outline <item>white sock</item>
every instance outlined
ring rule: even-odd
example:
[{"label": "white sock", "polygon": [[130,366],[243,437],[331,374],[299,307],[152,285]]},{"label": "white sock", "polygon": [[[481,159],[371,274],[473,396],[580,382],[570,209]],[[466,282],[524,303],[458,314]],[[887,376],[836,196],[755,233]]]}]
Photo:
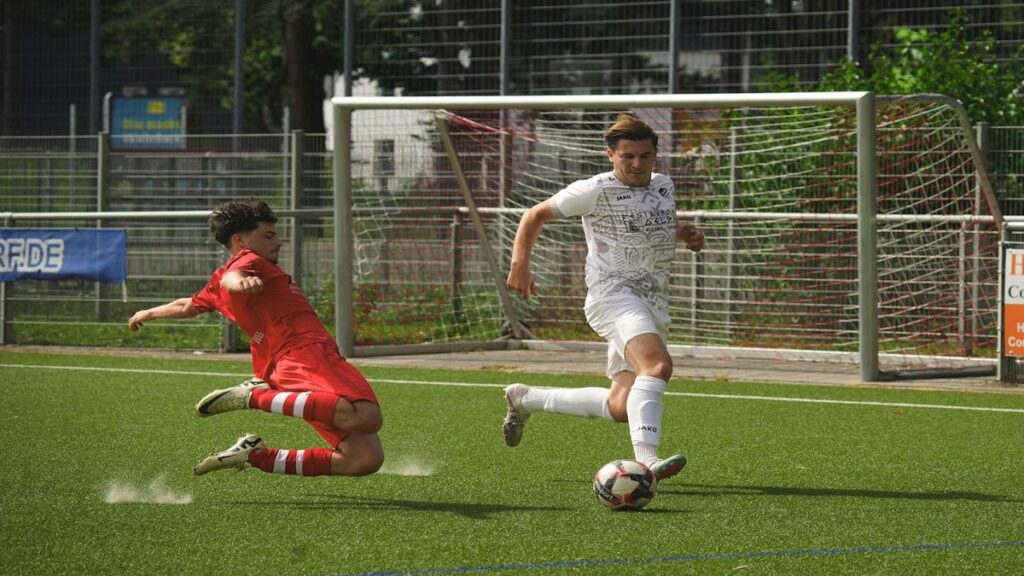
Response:
[{"label": "white sock", "polygon": [[666,381],[649,376],[637,376],[629,394],[626,407],[630,433],[636,459],[648,465],[658,462],[657,449],[660,442],[663,407],[661,399],[667,387]]},{"label": "white sock", "polygon": [[528,411],[542,411],[588,417],[601,417],[608,420],[612,420],[608,405],[609,389],[596,387],[582,388],[538,388],[530,387],[521,402]]}]

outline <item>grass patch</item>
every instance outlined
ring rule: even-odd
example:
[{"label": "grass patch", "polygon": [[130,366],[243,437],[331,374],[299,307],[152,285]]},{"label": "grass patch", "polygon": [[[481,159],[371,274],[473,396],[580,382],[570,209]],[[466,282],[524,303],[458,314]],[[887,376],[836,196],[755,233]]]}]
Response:
[{"label": "grass patch", "polygon": [[[609,422],[543,414],[532,418],[522,445],[512,451],[503,445],[498,428],[504,411],[499,388],[524,374],[365,367],[385,410],[386,473],[364,478],[296,478],[249,471],[193,477],[190,468],[206,452],[227,447],[245,431],[259,432],[273,446],[299,448],[323,445],[302,421],[255,412],[235,412],[203,420],[191,414],[194,401],[212,388],[233,384],[250,371],[247,362],[3,352],[0,362],[0,441],[8,464],[0,469],[0,534],[4,534],[0,572],[12,574],[89,573],[349,574],[480,569],[487,574],[632,574],[657,570],[669,573],[834,574],[1010,574],[1024,566],[1024,518],[1021,435],[1024,413],[916,408],[896,405],[820,404],[679,395],[702,393],[1024,410],[1024,396],[949,392],[673,381],[665,401],[665,453],[678,448],[692,461],[682,476],[662,484],[650,506],[640,513],[614,513],[600,506],[591,494],[590,477],[602,463],[631,454],[626,427]],[[144,493],[157,479],[171,495],[192,497],[190,504],[105,503],[111,485],[132,486]],[[587,376],[530,374],[527,379],[539,385],[582,386],[599,383]],[[472,383],[469,387],[401,384],[392,380]]]}]

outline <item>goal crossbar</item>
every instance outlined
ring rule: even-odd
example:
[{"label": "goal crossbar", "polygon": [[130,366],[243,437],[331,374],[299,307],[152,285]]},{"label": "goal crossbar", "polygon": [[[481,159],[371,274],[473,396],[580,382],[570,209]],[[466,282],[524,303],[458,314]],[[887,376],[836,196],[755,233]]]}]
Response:
[{"label": "goal crossbar", "polygon": [[671,107],[678,108],[728,108],[740,106],[774,107],[832,105],[854,105],[863,98],[873,98],[872,92],[854,91],[835,92],[716,94],[659,95],[651,94],[638,95],[520,96],[462,96],[440,97],[333,97],[332,102],[335,109],[492,109],[514,108],[527,109],[620,108],[624,107],[641,108]]}]

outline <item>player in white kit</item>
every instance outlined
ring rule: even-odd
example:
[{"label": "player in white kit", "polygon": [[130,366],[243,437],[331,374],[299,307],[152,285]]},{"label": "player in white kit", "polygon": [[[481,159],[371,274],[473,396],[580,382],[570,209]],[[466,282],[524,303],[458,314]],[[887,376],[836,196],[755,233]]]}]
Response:
[{"label": "player in white kit", "polygon": [[662,400],[673,366],[667,347],[669,274],[678,238],[695,253],[704,247],[704,233],[691,223],[677,222],[673,182],[665,175],[654,173],[658,136],[645,122],[631,115],[622,114],[604,134],[612,170],[574,183],[524,212],[515,237],[507,286],[528,298],[537,292],[529,260],[544,223],[561,217],[581,217],[587,244],[585,313],[590,326],[608,342],[608,373],[611,388],[537,388],[515,383],[504,390],[508,411],[502,427],[507,446],[519,445],[529,414],[539,411],[601,418],[628,423],[636,460],[648,465],[661,480],[678,474],[687,462],[681,453],[661,459],[656,452],[661,439]]}]

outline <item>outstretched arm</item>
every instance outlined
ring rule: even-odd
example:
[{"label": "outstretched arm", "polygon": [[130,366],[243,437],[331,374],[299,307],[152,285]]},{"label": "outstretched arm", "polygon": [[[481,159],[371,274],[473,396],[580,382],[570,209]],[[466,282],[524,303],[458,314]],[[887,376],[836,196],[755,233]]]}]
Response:
[{"label": "outstretched arm", "polygon": [[201,312],[193,306],[191,297],[187,297],[178,299],[156,307],[136,312],[129,320],[128,324],[131,331],[135,332],[139,330],[145,322],[157,319],[183,319],[198,316]]},{"label": "outstretched arm", "polygon": [[536,287],[530,267],[530,259],[533,249],[545,223],[556,218],[547,199],[526,211],[521,220],[514,241],[509,275],[507,281],[508,287],[522,294],[524,300],[537,293]]}]

